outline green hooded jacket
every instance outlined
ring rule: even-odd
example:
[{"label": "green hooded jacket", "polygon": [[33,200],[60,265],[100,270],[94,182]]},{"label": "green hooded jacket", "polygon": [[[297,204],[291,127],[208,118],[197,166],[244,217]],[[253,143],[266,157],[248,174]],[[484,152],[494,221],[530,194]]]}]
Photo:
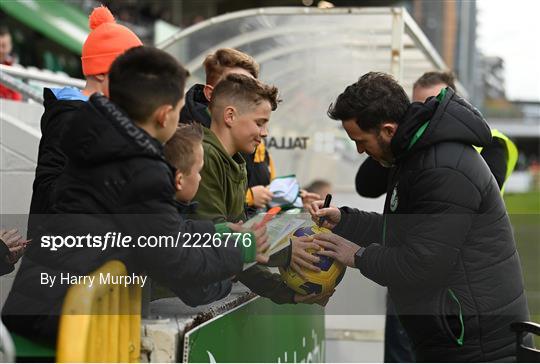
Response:
[{"label": "green hooded jacket", "polygon": [[245,221],[244,203],[247,184],[247,175],[245,162],[239,152],[231,157],[227,152],[215,134],[209,128],[204,128],[204,137],[203,141],[204,155],[204,166],[201,172],[201,180],[198,191],[194,199],[199,205],[196,214],[196,219],[208,219],[218,223],[226,221],[232,222]]},{"label": "green hooded jacket", "polygon": [[[203,146],[204,150],[204,165],[201,171],[201,180],[198,191],[194,199],[199,205],[195,215],[197,219],[209,219],[216,223],[245,221],[245,194],[247,187],[247,175],[245,162],[239,152],[231,157],[227,152],[215,134],[209,128],[204,128]],[[272,273],[267,267],[256,265],[238,275],[238,279],[252,291],[260,296],[268,298],[277,304],[294,303],[294,292],[283,283],[279,274]]]}]

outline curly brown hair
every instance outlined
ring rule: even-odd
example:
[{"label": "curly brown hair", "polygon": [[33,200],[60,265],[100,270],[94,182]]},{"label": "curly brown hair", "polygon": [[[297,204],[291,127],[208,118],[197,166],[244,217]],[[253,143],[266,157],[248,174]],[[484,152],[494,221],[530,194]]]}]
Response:
[{"label": "curly brown hair", "polygon": [[391,121],[399,124],[410,103],[407,95],[401,86],[391,75],[380,72],[369,72],[360,77],[358,81],[346,87],[345,91],[338,96],[335,102],[331,104],[328,110],[328,115],[331,119],[344,121],[354,119],[360,128],[366,131],[377,130],[382,122]]}]

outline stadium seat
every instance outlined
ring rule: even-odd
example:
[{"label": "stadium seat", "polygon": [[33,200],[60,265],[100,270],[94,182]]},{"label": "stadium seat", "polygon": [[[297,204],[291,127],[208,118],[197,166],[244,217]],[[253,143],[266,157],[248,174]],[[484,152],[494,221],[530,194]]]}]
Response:
[{"label": "stadium seat", "polygon": [[[141,312],[141,286],[133,286],[96,284],[91,287],[82,284],[71,286],[65,298],[60,321],[56,361],[61,362],[136,362],[140,360]],[[127,272],[124,264],[119,261],[110,261],[91,274],[99,281],[100,274],[115,276],[126,276]]]},{"label": "stadium seat", "polygon": [[528,347],[523,345],[523,336],[527,333],[531,333],[535,335],[540,336],[540,325],[536,323],[530,322],[516,322],[511,324],[511,330],[516,333],[517,346],[517,350],[516,354],[517,362],[526,362],[530,363],[535,362],[540,362],[540,351],[534,348]]},{"label": "stadium seat", "polygon": [[33,341],[25,337],[13,333],[11,334],[15,348],[16,358],[16,362],[49,362],[54,361],[55,355],[55,348],[46,344]]}]

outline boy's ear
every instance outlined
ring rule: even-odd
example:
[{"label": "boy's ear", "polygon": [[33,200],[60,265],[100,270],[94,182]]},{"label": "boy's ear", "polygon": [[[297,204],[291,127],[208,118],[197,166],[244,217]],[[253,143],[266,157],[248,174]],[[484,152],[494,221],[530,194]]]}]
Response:
[{"label": "boy's ear", "polygon": [[167,117],[169,112],[175,108],[171,105],[160,105],[162,106],[158,107],[154,113],[155,117],[155,121],[162,127],[165,127],[166,122],[168,118]]},{"label": "boy's ear", "polygon": [[175,176],[175,187],[176,191],[181,191],[182,189],[183,175],[180,171],[176,171]]},{"label": "boy's ear", "polygon": [[212,95],[214,87],[206,83],[203,89],[203,93],[207,101],[210,102]]},{"label": "boy's ear", "polygon": [[236,118],[237,110],[232,106],[228,106],[223,109],[223,118],[225,123],[228,127],[232,127],[232,125]]}]

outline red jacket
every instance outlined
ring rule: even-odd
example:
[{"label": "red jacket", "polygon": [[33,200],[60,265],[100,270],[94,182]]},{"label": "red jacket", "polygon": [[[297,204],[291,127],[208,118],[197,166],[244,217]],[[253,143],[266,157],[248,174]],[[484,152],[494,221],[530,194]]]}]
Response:
[{"label": "red jacket", "polygon": [[[22,100],[22,95],[19,93],[7,87],[3,84],[0,83],[0,98],[13,100],[20,101]],[[3,62],[2,63],[2,64],[11,66],[13,63],[13,59],[9,58]]]}]

